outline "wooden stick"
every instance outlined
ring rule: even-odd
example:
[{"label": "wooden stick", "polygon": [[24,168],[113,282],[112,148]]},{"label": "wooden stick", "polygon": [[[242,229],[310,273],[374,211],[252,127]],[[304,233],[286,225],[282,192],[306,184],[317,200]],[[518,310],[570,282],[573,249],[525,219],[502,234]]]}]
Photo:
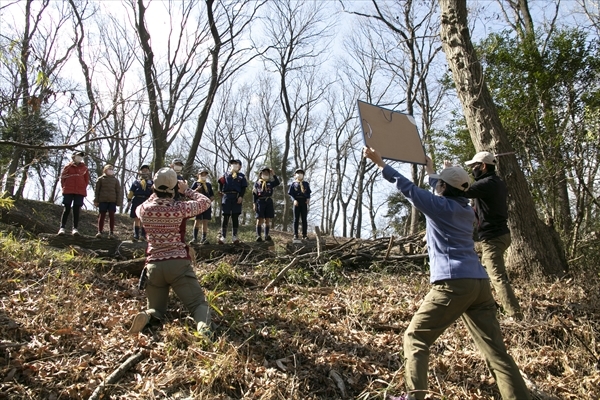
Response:
[{"label": "wooden stick", "polygon": [[391,235],[389,240],[389,244],[388,244],[386,253],[384,259],[385,260],[387,260],[389,256],[390,252],[394,242],[394,237],[395,236]]},{"label": "wooden stick", "polygon": [[265,291],[272,287],[289,269],[295,266],[298,262],[298,257],[296,257],[285,267],[281,270],[275,278],[265,287]]},{"label": "wooden stick", "polygon": [[322,234],[320,229],[319,226],[315,226],[314,230],[316,235],[317,245],[317,259],[320,259],[321,253],[323,247]]},{"label": "wooden stick", "polygon": [[125,373],[125,372],[145,358],[147,357],[148,353],[146,350],[143,350],[131,356],[123,363],[111,374],[97,387],[89,398],[89,400],[96,400],[100,399],[101,394],[107,384],[108,385],[115,384]]}]

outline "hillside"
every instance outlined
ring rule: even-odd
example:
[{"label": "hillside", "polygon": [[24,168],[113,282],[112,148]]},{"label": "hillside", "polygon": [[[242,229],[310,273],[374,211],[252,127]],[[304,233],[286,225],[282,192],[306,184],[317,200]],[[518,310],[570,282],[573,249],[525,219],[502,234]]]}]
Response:
[{"label": "hillside", "polygon": [[[197,273],[214,308],[215,336],[211,343],[195,334],[193,321],[173,295],[166,324],[152,327],[135,336],[126,333],[133,316],[145,307],[145,294],[137,290],[137,277],[116,273],[95,258],[70,250],[51,248],[38,239],[36,234],[57,232],[61,206],[23,200],[17,204],[12,220],[3,212],[0,240],[0,399],[86,399],[131,356],[138,356],[115,384],[105,385],[101,399],[383,399],[403,393],[402,333],[430,287],[425,261],[381,261],[353,267],[334,258],[290,269],[282,280],[268,290],[263,290],[288,262],[283,246],[290,236],[284,233],[273,234],[278,245],[268,253],[226,254],[196,263]],[[591,265],[581,262],[572,264],[570,275],[561,281],[513,282],[526,317],[521,323],[499,316],[507,347],[540,399],[600,399],[600,293],[597,282],[600,270],[598,264]],[[462,322],[458,321],[431,348],[429,388],[431,399],[500,399],[493,380]],[[96,213],[84,211],[80,229],[87,236],[95,233]],[[121,239],[129,236],[130,218],[119,215],[117,233]],[[20,230],[16,221],[27,217],[35,222]],[[242,238],[252,239],[252,226],[244,226]]]}]

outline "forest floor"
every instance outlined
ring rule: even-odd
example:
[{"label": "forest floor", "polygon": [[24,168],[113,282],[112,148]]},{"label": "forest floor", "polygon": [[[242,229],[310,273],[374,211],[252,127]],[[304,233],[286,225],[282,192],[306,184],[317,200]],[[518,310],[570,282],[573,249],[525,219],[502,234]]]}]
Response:
[{"label": "forest floor", "polygon": [[[233,254],[214,261],[197,262],[196,271],[214,311],[214,337],[211,342],[195,333],[193,321],[176,297],[172,295],[167,322],[133,335],[127,333],[133,316],[145,307],[145,293],[137,289],[138,278],[97,269],[93,259],[67,250],[48,247],[32,233],[2,223],[0,241],[0,399],[80,399],[95,398],[124,399],[389,399],[403,393],[403,333],[429,289],[427,265],[424,261],[379,263],[353,268],[343,267],[334,259],[305,268],[290,269],[283,279],[266,292],[265,287],[286,264],[279,260],[290,234],[274,232],[277,247],[270,258],[250,262]],[[536,388],[536,398],[559,399],[600,399],[600,299],[598,263],[573,263],[570,274],[562,280],[514,280],[514,287],[526,317],[519,323],[498,314],[506,345],[531,386]],[[429,369],[429,399],[500,399],[498,388],[461,320],[456,322],[432,345]],[[16,206],[56,234],[62,208],[56,205],[26,201]],[[97,390],[101,383],[134,354],[138,359],[116,382]],[[96,213],[85,211],[79,228],[85,235],[95,234]],[[130,218],[119,214],[116,234],[125,239],[130,233]],[[244,226],[242,237],[252,239],[253,226]]]}]

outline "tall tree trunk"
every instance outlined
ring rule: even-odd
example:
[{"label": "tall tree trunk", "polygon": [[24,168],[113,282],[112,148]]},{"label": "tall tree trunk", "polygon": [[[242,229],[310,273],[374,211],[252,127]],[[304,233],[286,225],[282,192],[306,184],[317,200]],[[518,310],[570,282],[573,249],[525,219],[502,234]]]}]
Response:
[{"label": "tall tree trunk", "polygon": [[138,17],[135,22],[135,26],[138,32],[140,42],[143,52],[143,69],[147,93],[150,106],[149,109],[150,113],[149,118],[151,132],[153,140],[152,140],[154,152],[153,156],[152,169],[156,171],[166,165],[165,158],[168,148],[167,137],[167,133],[161,123],[159,109],[159,101],[155,83],[154,62],[154,54],[150,42],[150,35],[145,26],[145,17],[146,7],[142,0],[138,0]]},{"label": "tall tree trunk", "polygon": [[[467,22],[467,13],[466,0],[440,0],[441,14],[441,36],[443,48],[451,71],[473,143],[478,151],[488,150],[497,154],[512,152],[512,147],[503,128],[489,90],[483,79],[482,67],[478,60],[473,47]],[[501,159],[498,172],[508,185],[509,226],[512,234],[512,244],[508,251],[508,263],[511,268],[529,276],[551,275],[562,276],[567,267],[564,254],[558,246],[554,244],[552,230],[539,219],[526,181],[515,156],[506,156]]]},{"label": "tall tree trunk", "polygon": [[[25,5],[25,25],[21,44],[20,59],[19,90],[22,104],[21,107],[23,112],[22,119],[25,121],[29,112],[28,103],[30,99],[30,88],[28,78],[30,48],[31,32],[31,10],[32,0],[28,0]],[[20,160],[24,150],[20,147],[15,146],[13,152],[10,163],[8,168],[5,189],[8,195],[13,195],[15,186],[15,178]]]},{"label": "tall tree trunk", "polygon": [[207,18],[209,22],[210,31],[214,41],[214,45],[210,51],[211,57],[211,74],[208,92],[207,91],[206,100],[202,108],[198,117],[193,139],[186,161],[184,168],[184,172],[186,177],[190,175],[192,171],[197,153],[209,115],[211,109],[214,102],[219,85],[219,60],[222,44],[221,37],[215,22],[213,8],[214,4],[214,0],[206,0],[207,10]]}]

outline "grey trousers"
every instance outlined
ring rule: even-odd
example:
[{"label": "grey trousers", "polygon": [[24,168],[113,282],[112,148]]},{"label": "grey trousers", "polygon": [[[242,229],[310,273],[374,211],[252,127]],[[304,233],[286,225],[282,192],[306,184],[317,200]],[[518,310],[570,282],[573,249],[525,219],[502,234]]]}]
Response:
[{"label": "grey trousers", "polygon": [[190,260],[173,260],[161,261],[147,264],[148,279],[146,288],[147,298],[147,313],[152,316],[159,319],[163,318],[167,310],[170,288],[172,287],[177,297],[181,300],[192,315],[196,322],[204,322],[210,326],[210,309],[205,299],[204,292],[192,268]]},{"label": "grey trousers", "polygon": [[428,379],[429,348],[442,333],[458,318],[462,318],[479,350],[483,355],[486,363],[497,383],[503,400],[530,400],[530,395],[518,368],[512,357],[507,352],[496,315],[495,302],[491,292],[490,283],[488,279],[457,279],[437,282],[427,295],[419,309],[413,317],[404,336],[405,375],[407,390],[411,398],[422,400],[427,393]]}]

